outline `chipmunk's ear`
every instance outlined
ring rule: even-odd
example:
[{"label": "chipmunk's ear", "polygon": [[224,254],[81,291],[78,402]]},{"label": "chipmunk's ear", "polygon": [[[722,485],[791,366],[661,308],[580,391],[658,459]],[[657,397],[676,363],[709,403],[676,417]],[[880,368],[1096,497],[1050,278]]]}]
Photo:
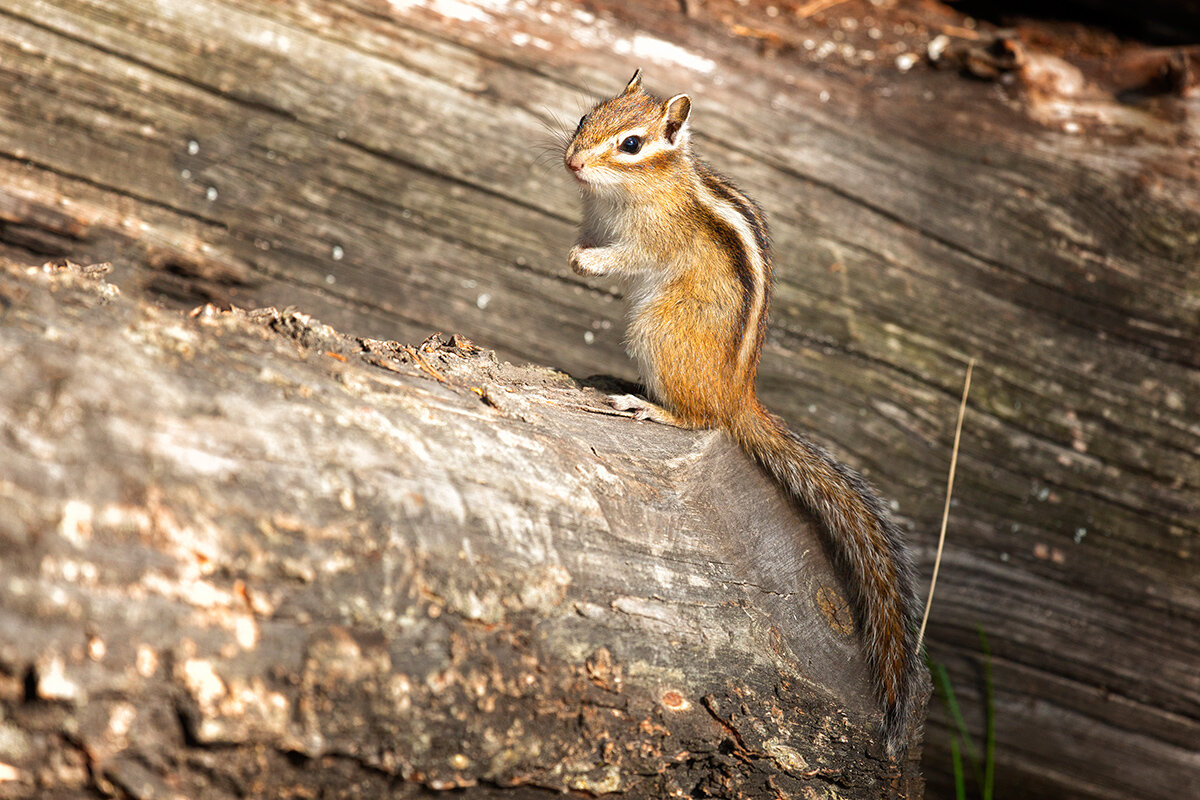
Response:
[{"label": "chipmunk's ear", "polygon": [[668,141],[673,145],[677,145],[686,140],[686,124],[690,113],[691,103],[690,98],[684,94],[679,94],[667,101],[665,111],[665,134]]},{"label": "chipmunk's ear", "polygon": [[635,72],[625,88],[622,94],[629,94],[640,90],[641,86],[641,70],[639,67]]}]

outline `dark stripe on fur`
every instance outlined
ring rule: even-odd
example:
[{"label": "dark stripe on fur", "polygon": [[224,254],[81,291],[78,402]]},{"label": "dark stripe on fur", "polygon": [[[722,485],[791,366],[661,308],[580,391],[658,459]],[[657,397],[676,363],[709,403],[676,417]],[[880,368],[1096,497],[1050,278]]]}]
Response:
[{"label": "dark stripe on fur", "polygon": [[[738,231],[703,203],[696,201],[695,217],[708,232],[719,244],[721,250],[730,254],[734,275],[741,288],[741,301],[735,330],[744,331],[749,322],[755,287],[755,277],[750,255]],[[730,337],[730,359],[736,364],[742,341],[741,337]]]},{"label": "dark stripe on fur", "polygon": [[759,250],[764,254],[764,261],[770,246],[769,238],[763,216],[751,200],[739,191],[726,179],[713,171],[705,165],[700,165],[698,172],[704,185],[716,196],[727,201],[744,217],[753,233]]},{"label": "dark stripe on fur", "polygon": [[[731,204],[746,221],[752,231],[762,259],[763,303],[757,328],[753,333],[755,340],[754,354],[751,363],[752,369],[756,364],[765,338],[770,300],[773,268],[770,250],[770,240],[765,218],[757,206],[726,179],[713,171],[704,162],[697,162],[697,172],[704,186],[717,197]],[[753,296],[749,294],[746,298],[748,303],[753,304]]]}]

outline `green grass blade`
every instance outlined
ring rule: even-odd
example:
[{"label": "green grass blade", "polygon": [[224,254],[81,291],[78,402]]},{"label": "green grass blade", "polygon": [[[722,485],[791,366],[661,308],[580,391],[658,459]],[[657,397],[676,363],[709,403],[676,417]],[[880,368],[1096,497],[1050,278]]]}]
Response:
[{"label": "green grass blade", "polygon": [[966,800],[965,776],[963,768],[962,759],[959,744],[957,737],[950,738],[950,745],[955,787],[955,794],[956,800]]},{"label": "green grass blade", "polygon": [[981,624],[978,629],[984,660],[985,718],[986,729],[985,738],[984,777],[982,784],[982,800],[993,800],[995,769],[995,697],[990,646],[984,629]]},{"label": "green grass blade", "polygon": [[938,663],[933,665],[933,671],[941,691],[947,710],[955,724],[967,759],[978,784],[982,786],[984,781],[984,776],[980,766],[979,756],[962,715],[952,686],[949,679],[947,670],[943,664]]}]

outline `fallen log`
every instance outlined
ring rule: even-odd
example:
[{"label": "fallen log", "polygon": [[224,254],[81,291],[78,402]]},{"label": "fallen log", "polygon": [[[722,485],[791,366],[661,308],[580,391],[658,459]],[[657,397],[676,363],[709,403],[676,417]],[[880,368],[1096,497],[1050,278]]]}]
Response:
[{"label": "fallen log", "polygon": [[24,268],[0,265],[0,440],[0,787],[5,796],[278,797],[309,793],[333,797],[417,797],[459,788],[469,797],[542,797],[547,790],[635,798],[832,794],[869,798],[921,797],[918,730],[905,762],[893,764],[874,738],[879,725],[846,602],[814,532],[723,433],[681,431],[612,414],[598,392],[553,369],[505,364],[458,336],[416,347],[344,335],[296,311],[198,309],[189,316],[132,299],[102,278],[107,267]]}]

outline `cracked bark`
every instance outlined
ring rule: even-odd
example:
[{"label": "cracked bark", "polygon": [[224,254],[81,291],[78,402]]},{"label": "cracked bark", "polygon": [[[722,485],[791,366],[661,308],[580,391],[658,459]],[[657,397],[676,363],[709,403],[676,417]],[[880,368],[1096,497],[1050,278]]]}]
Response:
[{"label": "cracked bark", "polygon": [[679,431],[604,413],[603,395],[552,369],[506,365],[457,336],[413,346],[344,335],[297,312],[200,309],[187,315],[123,296],[98,267],[24,268],[3,261],[0,274],[0,619],[0,791],[7,797],[237,797],[241,796],[424,797],[457,788],[471,797],[543,797],[547,791],[636,798],[797,796],[920,797],[919,732],[907,762],[891,765],[872,738],[878,722],[837,583],[810,528],[722,433]]}]

